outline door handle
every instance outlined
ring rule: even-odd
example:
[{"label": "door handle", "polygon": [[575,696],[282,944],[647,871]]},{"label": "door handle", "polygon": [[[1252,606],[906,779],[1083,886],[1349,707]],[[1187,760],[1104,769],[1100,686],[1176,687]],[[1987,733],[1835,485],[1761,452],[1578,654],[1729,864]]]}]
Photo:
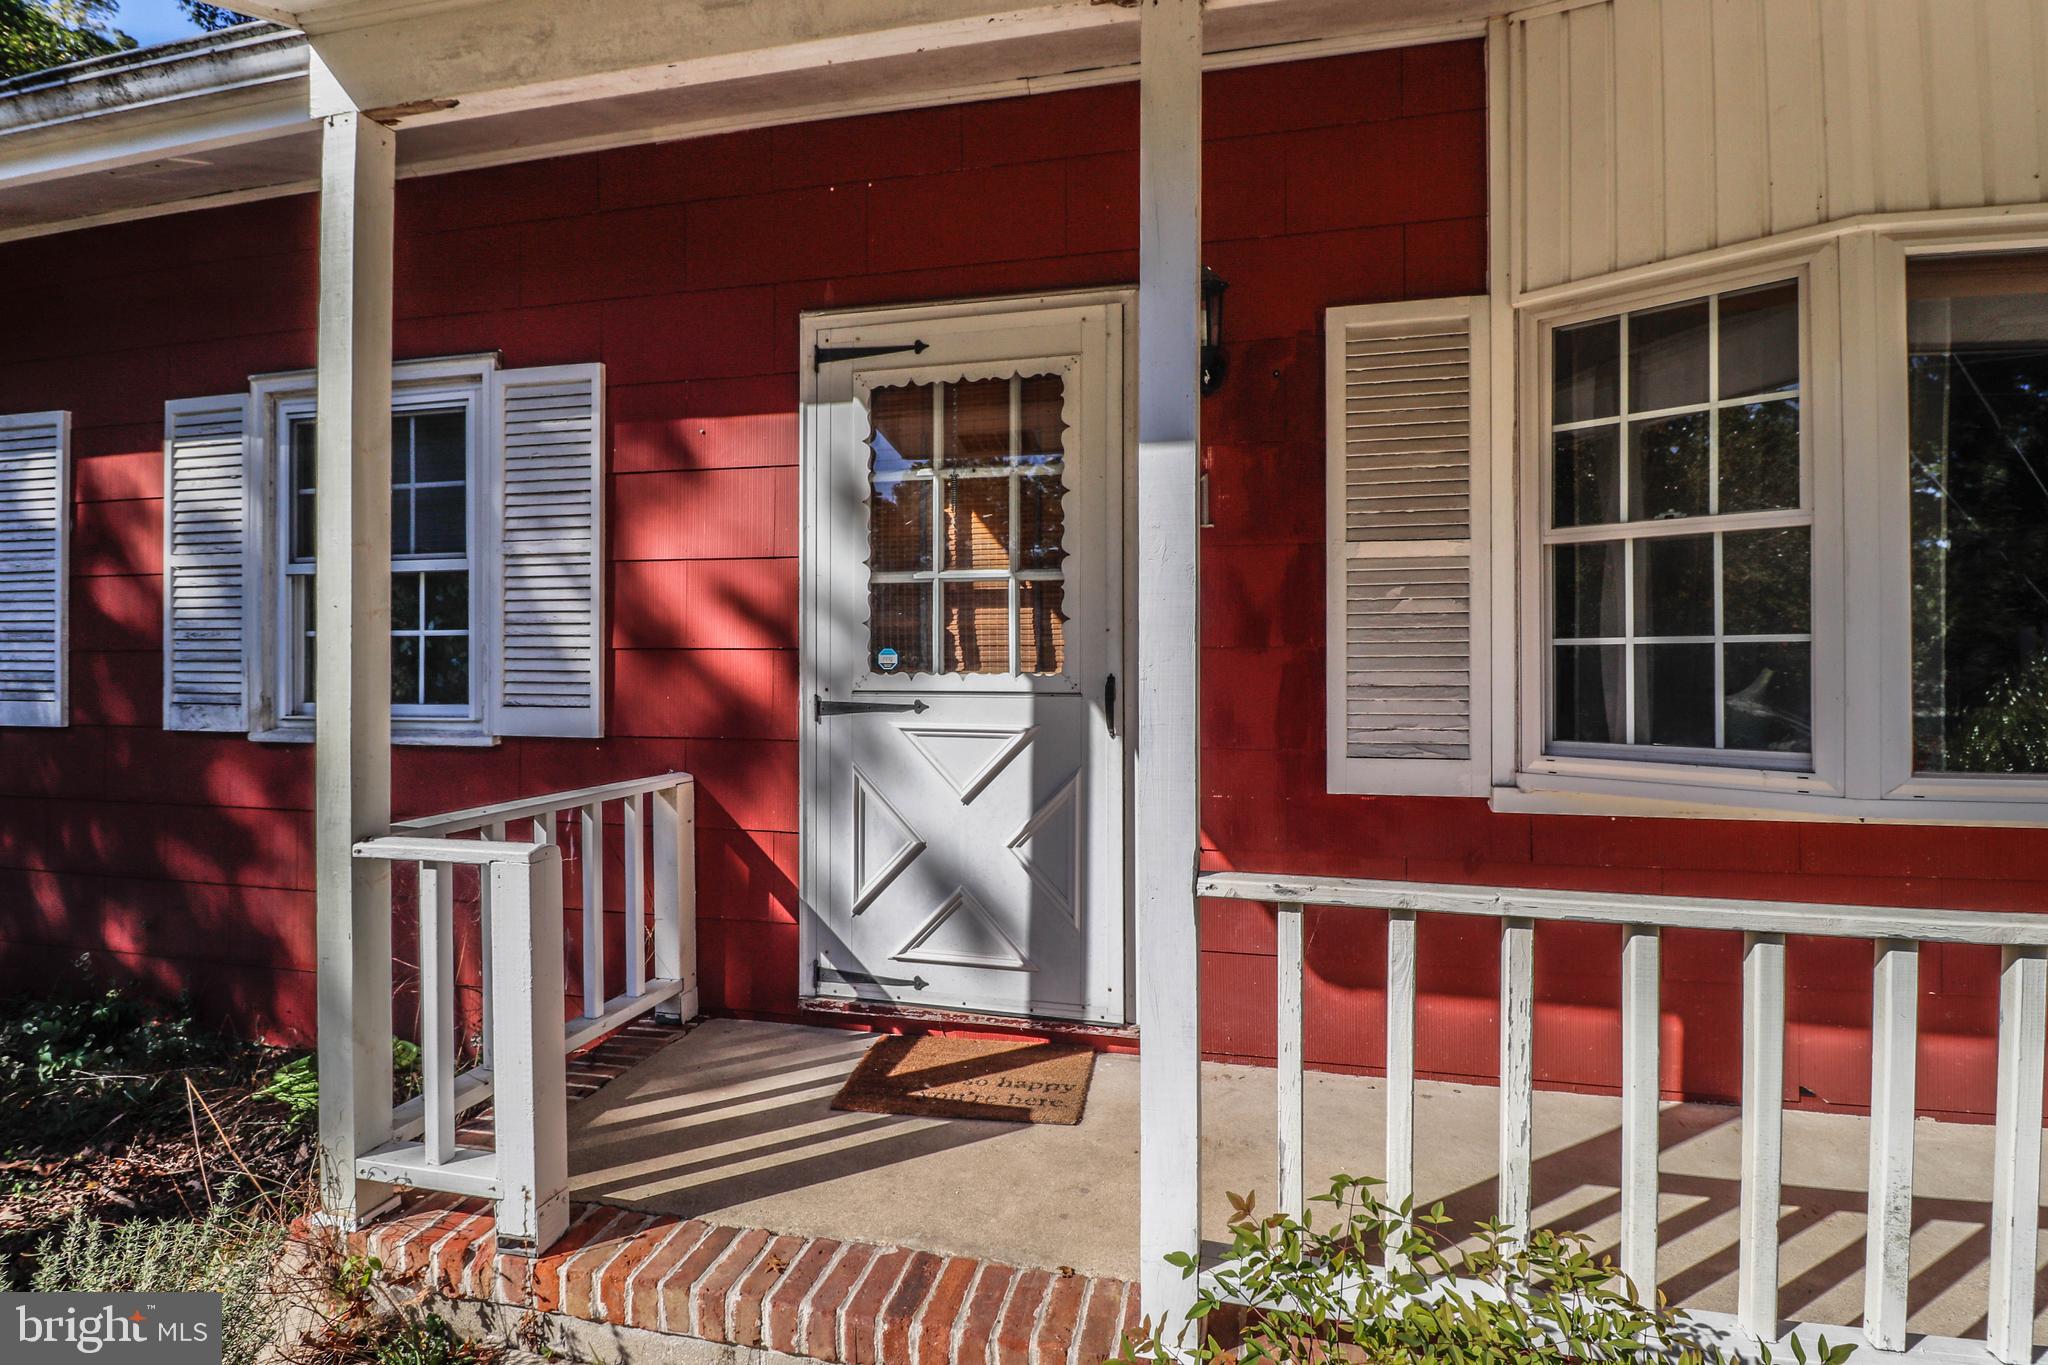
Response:
[{"label": "door handle", "polygon": [[908,702],[853,701],[839,701],[831,700],[817,695],[814,699],[814,721],[820,721],[827,716],[879,712],[904,713],[921,713],[930,708],[922,699]]},{"label": "door handle", "polygon": [[1107,675],[1104,686],[1103,703],[1109,738],[1116,738],[1118,731],[1117,694],[1117,676],[1112,673]]}]

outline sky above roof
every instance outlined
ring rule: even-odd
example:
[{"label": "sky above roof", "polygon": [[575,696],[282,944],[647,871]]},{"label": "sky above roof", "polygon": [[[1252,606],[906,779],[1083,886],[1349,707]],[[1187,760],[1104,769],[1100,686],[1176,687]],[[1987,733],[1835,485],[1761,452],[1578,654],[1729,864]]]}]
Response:
[{"label": "sky above roof", "polygon": [[179,40],[201,32],[174,0],[119,0],[119,9],[112,26],[134,38],[138,45],[147,46]]}]

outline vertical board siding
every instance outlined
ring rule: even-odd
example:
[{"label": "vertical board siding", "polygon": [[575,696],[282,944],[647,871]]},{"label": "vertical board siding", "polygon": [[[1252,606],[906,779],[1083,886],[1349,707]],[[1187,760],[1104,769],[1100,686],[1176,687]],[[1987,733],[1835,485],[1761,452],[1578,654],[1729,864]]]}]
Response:
[{"label": "vertical board siding", "polygon": [[1511,63],[1521,287],[1536,289],[1868,212],[2038,202],[2048,168],[2048,22],[2029,0],[1612,0],[1534,15],[1515,23]]}]

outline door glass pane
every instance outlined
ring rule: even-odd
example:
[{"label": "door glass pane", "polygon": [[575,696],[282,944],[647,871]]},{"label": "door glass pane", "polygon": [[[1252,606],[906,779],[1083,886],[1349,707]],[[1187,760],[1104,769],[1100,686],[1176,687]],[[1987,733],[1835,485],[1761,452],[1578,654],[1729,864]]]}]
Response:
[{"label": "door glass pane", "polygon": [[1067,555],[1063,545],[1065,484],[1057,474],[1020,478],[1018,485],[1020,524],[1019,568],[1028,570],[1058,569]]},{"label": "door glass pane", "polygon": [[1060,673],[1065,667],[1064,639],[1064,584],[1056,580],[1036,580],[1019,583],[1019,671],[1028,674]]},{"label": "door glass pane", "polygon": [[871,584],[869,595],[869,635],[871,648],[869,666],[876,673],[903,674],[933,671],[930,648],[932,636],[931,582],[897,582]]},{"label": "door glass pane", "polygon": [[1011,409],[1012,387],[1010,379],[988,379],[946,385],[942,455],[944,464],[961,468],[1007,464],[1013,448],[1012,414]]},{"label": "door glass pane", "polygon": [[930,467],[933,429],[932,389],[929,385],[915,384],[875,390],[870,396],[871,430],[871,470],[876,474],[902,473]]},{"label": "door glass pane", "polygon": [[932,537],[930,504],[932,483],[929,479],[906,478],[874,483],[869,507],[870,569],[879,572],[929,570],[932,566]]},{"label": "door glass pane", "polygon": [[1064,401],[1063,382],[1058,375],[1037,375],[1023,378],[1020,383],[1020,422],[1019,463],[1029,466],[1055,463],[1062,458],[1064,447]]},{"label": "door glass pane", "polygon": [[1009,585],[1007,581],[991,582],[951,582],[944,584],[942,629],[945,653],[945,668],[947,672],[980,674],[1009,672]]},{"label": "door glass pane", "polygon": [[985,478],[947,478],[946,569],[1009,569],[1010,515],[1009,503],[1010,481],[1007,477]]},{"label": "door glass pane", "polygon": [[1909,433],[1913,631],[1914,762],[1920,771],[1992,774],[2048,773],[2048,252],[1909,261]]}]

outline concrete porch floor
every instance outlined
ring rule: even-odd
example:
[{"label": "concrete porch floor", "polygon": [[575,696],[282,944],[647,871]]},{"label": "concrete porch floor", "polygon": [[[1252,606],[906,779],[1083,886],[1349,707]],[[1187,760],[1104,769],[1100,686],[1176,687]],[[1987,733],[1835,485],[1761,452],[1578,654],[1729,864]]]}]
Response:
[{"label": "concrete porch floor", "polygon": [[[833,1112],[830,1100],[874,1036],[791,1024],[709,1020],[570,1110],[573,1199],[804,1236],[846,1238],[1101,1276],[1136,1278],[1138,1106],[1136,1057],[1101,1057],[1082,1124],[1060,1127]],[[1857,1116],[1787,1114],[1782,1222],[1783,1314],[1808,1322],[1852,1325],[1860,1314],[1868,1123]],[[1945,1336],[1981,1336],[1985,1304],[1992,1133],[1988,1125],[1917,1124],[1911,1330]],[[1734,1108],[1683,1103],[1663,1111],[1661,1286],[1675,1305],[1733,1310],[1739,1126]],[[1614,1098],[1539,1092],[1535,1100],[1537,1221],[1589,1231],[1610,1252],[1618,1229],[1619,1106]],[[1203,1068],[1205,1235],[1224,1239],[1228,1191],[1255,1191],[1269,1208],[1274,1181],[1272,1070],[1213,1064]],[[1496,1097],[1490,1088],[1423,1082],[1418,1088],[1418,1192],[1464,1221],[1492,1216]],[[1376,1080],[1310,1073],[1307,1090],[1309,1192],[1329,1172],[1375,1173],[1381,1166],[1382,1093]]]}]

